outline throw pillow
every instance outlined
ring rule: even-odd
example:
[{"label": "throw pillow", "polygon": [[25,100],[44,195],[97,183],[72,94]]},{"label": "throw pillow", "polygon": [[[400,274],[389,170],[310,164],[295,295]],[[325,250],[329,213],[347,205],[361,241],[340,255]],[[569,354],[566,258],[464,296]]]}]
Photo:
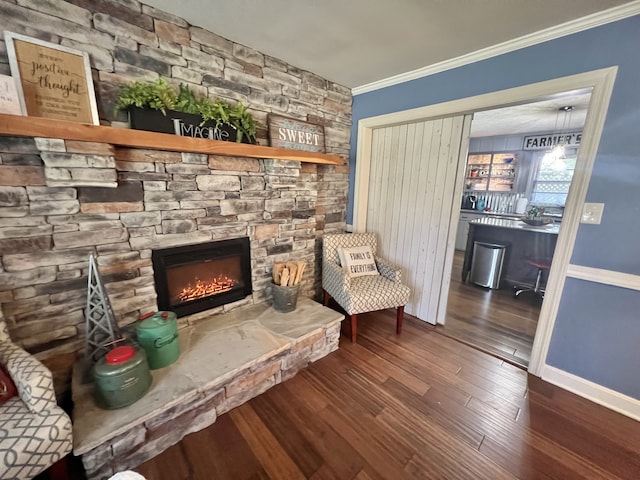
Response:
[{"label": "throw pillow", "polygon": [[13,381],[10,376],[6,371],[3,366],[0,366],[0,405],[1,405],[11,398],[17,395],[17,389]]},{"label": "throw pillow", "polygon": [[378,270],[377,270],[373,253],[371,246],[365,245],[366,246],[361,246],[346,248],[339,248],[338,253],[341,263],[341,265],[349,275],[351,277],[356,277],[368,275],[379,275]]}]

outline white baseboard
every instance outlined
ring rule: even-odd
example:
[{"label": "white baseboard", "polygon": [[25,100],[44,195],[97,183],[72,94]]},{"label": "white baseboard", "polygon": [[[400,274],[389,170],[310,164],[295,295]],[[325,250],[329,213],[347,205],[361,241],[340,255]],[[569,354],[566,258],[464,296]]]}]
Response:
[{"label": "white baseboard", "polygon": [[352,233],[354,232],[353,225],[351,224],[346,224],[346,229],[345,227],[346,232]]},{"label": "white baseboard", "polygon": [[542,379],[546,381],[580,396],[638,421],[640,421],[640,400],[633,398],[597,384],[549,365],[544,364],[542,375]]}]

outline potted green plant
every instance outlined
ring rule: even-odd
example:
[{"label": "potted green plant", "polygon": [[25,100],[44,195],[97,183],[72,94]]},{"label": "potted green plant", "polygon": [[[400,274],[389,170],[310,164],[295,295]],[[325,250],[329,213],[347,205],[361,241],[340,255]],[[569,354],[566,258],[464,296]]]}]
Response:
[{"label": "potted green plant", "polygon": [[163,79],[160,78],[153,82],[137,81],[121,87],[115,109],[128,111],[132,128],[136,129],[218,140],[256,143],[256,122],[243,104],[239,101],[235,106],[222,99],[211,99],[205,96],[198,98],[187,85],[181,84],[177,91]]},{"label": "potted green plant", "polygon": [[542,218],[545,212],[544,207],[532,205],[527,211],[525,215],[521,220],[526,223],[533,226],[540,226],[545,225],[551,222],[551,220]]},{"label": "potted green plant", "polygon": [[242,102],[238,102],[233,106],[232,106],[229,112],[229,121],[236,129],[238,133],[239,139],[238,141],[243,141],[243,137],[246,135],[250,143],[255,143],[257,125],[253,117]]}]

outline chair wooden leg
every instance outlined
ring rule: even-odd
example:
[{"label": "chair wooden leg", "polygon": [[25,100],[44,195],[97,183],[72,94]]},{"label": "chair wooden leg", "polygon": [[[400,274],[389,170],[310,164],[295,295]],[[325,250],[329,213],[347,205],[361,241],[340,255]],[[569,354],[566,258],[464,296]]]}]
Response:
[{"label": "chair wooden leg", "polygon": [[324,293],[323,300],[323,304],[324,306],[328,306],[330,301],[330,296],[326,290],[323,290],[323,295]]},{"label": "chair wooden leg", "polygon": [[357,314],[351,314],[350,316],[351,330],[351,339],[352,343],[357,343],[356,339],[357,337]]},{"label": "chair wooden leg", "polygon": [[397,317],[396,334],[400,334],[402,330],[402,326],[404,313],[404,306],[401,306],[397,308]]},{"label": "chair wooden leg", "polygon": [[48,472],[49,478],[52,480],[67,480],[70,478],[68,468],[68,456],[66,456],[61,459],[49,467]]}]

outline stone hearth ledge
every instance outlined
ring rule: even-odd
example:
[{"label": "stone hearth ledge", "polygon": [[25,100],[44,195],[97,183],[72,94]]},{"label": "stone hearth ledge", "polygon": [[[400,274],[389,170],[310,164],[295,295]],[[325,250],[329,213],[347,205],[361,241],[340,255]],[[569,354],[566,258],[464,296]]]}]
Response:
[{"label": "stone hearth ledge", "polygon": [[80,364],[76,364],[72,382],[74,454],[81,457],[89,479],[107,478],[115,472],[135,467],[160,453],[190,433],[198,431],[214,423],[217,416],[242,404],[273,386],[294,376],[296,372],[338,348],[341,322],[345,316],[306,298],[300,298],[296,311],[284,314],[277,312],[267,304],[252,305],[186,325],[179,330],[181,355],[175,363],[165,368],[152,371],[152,386],[145,396],[130,406],[115,410],[100,410],[92,397],[92,384],[82,384]]}]

